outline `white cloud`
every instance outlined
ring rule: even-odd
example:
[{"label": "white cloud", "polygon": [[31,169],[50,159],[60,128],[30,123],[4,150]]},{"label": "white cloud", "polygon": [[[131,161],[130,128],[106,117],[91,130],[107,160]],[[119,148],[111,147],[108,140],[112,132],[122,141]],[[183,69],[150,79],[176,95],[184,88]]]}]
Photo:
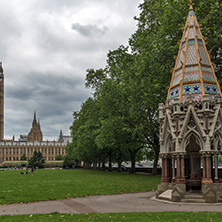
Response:
[{"label": "white cloud", "polygon": [[86,73],[86,69],[91,68],[99,69],[105,67],[106,55],[109,50],[113,50],[122,44],[126,45],[130,36],[136,29],[136,22],[132,18],[139,14],[138,6],[143,0],[126,0],[68,0],[64,1],[58,0],[32,0],[28,1],[24,0],[1,0],[0,5],[0,31],[1,35],[0,46],[0,59],[3,63],[5,78],[5,138],[11,138],[13,134],[18,138],[21,133],[28,133],[30,129],[33,118],[33,112],[36,110],[41,123],[44,139],[57,138],[60,128],[65,133],[69,133],[69,128],[72,123],[72,115],[73,111],[79,110],[82,102],[86,100],[91,94],[90,90],[84,88],[84,81]]}]

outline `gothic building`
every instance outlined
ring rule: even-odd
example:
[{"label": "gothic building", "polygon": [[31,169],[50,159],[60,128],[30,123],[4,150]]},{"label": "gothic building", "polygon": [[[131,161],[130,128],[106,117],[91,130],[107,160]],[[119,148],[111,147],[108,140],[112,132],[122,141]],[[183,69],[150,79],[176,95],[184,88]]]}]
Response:
[{"label": "gothic building", "polygon": [[32,123],[32,127],[29,133],[27,138],[27,142],[42,141],[43,139],[43,135],[41,129],[41,128],[39,120],[37,123],[36,116],[36,112],[34,112],[34,118]]},{"label": "gothic building", "polygon": [[19,161],[21,157],[25,154],[28,161],[33,155],[35,150],[41,152],[46,161],[55,161],[57,155],[62,155],[62,156],[66,155],[66,149],[65,149],[67,145],[72,139],[70,135],[64,136],[61,130],[59,137],[57,141],[43,141],[43,134],[41,130],[41,126],[39,121],[37,121],[36,116],[36,112],[34,112],[34,116],[31,129],[28,135],[20,135],[20,139],[17,141],[15,141],[14,136],[12,140],[4,140],[4,77],[2,65],[2,62],[0,62],[0,164],[2,164],[6,161]]},{"label": "gothic building", "polygon": [[180,44],[178,55],[176,60],[168,93],[166,104],[159,104],[160,136],[160,154],[162,158],[162,178],[156,194],[157,198],[167,199],[173,201],[192,201],[197,198],[204,202],[222,202],[222,185],[218,176],[218,154],[220,153],[222,144],[222,104],[220,87],[215,74],[214,68],[207,50],[205,40],[201,33],[201,29],[196,17],[192,4],[190,4],[189,12]]}]

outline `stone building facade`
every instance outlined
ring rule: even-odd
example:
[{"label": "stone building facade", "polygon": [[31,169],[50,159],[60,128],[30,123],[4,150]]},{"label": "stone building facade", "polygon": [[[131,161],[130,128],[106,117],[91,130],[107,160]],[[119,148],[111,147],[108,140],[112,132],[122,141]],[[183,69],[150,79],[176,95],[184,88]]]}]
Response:
[{"label": "stone building facade", "polygon": [[[184,201],[188,199],[192,202],[192,198],[199,198],[205,202],[222,202],[222,184],[218,175],[218,156],[221,152],[222,142],[222,107],[221,90],[215,74],[214,68],[207,50],[205,40],[201,33],[201,29],[196,17],[192,4],[190,4],[189,12],[180,44],[179,51],[173,71],[167,98],[166,104],[159,104],[160,134],[160,154],[162,158],[162,178],[156,194],[157,198],[163,198],[174,201]],[[196,196],[191,196],[195,193]]]},{"label": "stone building facade", "polygon": [[10,140],[4,140],[4,77],[2,65],[2,62],[0,62],[0,164],[2,164],[6,161],[20,161],[20,158],[25,154],[28,160],[34,155],[34,151],[41,152],[46,161],[54,161],[57,155],[62,155],[62,156],[66,155],[66,147],[72,140],[71,135],[63,135],[61,130],[59,137],[57,141],[43,141],[43,134],[41,130],[41,126],[39,120],[37,123],[36,112],[34,112],[34,116],[31,129],[28,135],[20,135],[20,139],[17,141],[15,141],[14,137]]},{"label": "stone building facade", "polygon": [[44,140],[43,139],[43,135],[41,129],[40,123],[39,121],[37,122],[36,116],[36,112],[34,112],[34,118],[32,123],[32,127],[29,133],[27,138],[27,142],[40,141]]}]

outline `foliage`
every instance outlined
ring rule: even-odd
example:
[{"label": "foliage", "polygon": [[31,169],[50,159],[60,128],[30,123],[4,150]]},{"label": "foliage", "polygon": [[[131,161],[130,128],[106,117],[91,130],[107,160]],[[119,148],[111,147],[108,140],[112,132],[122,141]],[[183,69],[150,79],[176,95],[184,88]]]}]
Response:
[{"label": "foliage", "polygon": [[[111,160],[116,159],[120,161],[124,158],[122,154],[125,153],[125,158],[131,159],[132,165],[132,172],[135,172],[134,166],[135,160],[141,150],[149,150],[148,157],[153,158],[154,162],[153,174],[157,174],[157,162],[159,158],[159,133],[158,104],[166,102],[167,88],[169,86],[171,77],[171,70],[174,66],[176,57],[179,49],[178,44],[181,40],[183,29],[188,13],[187,0],[176,1],[172,0],[148,0],[139,5],[140,15],[136,19],[138,26],[137,31],[131,35],[128,48],[121,45],[115,50],[108,52],[107,57],[107,64],[105,68],[96,70],[92,69],[87,69],[86,81],[85,86],[94,90],[93,98],[89,98],[82,106],[80,111],[74,113],[74,120],[72,128],[74,145],[73,148],[74,152],[78,153],[80,160],[91,162],[107,159]],[[212,60],[215,64],[218,78],[222,80],[222,29],[221,25],[222,19],[222,3],[218,0],[207,0],[199,1],[195,1],[195,10],[199,23],[203,25],[202,31],[204,36],[208,37],[208,50],[211,51]]]},{"label": "foliage", "polygon": [[25,153],[21,156],[20,161],[25,161],[27,158]]},{"label": "foliage", "polygon": [[64,158],[63,165],[64,168],[73,168],[75,165],[75,160],[69,156],[67,154]]},{"label": "foliage", "polygon": [[30,202],[42,200],[64,199],[72,197],[80,197],[92,195],[102,195],[126,193],[155,190],[160,181],[160,175],[156,176],[110,172],[99,171],[95,170],[85,170],[81,169],[69,170],[64,169],[60,170],[40,169],[35,171],[34,176],[20,174],[21,170],[6,170],[1,172],[0,204],[23,202]]},{"label": "foliage", "polygon": [[59,156],[58,154],[55,158],[55,160],[63,160],[64,158],[61,154]]},{"label": "foliage", "polygon": [[41,168],[43,163],[45,163],[45,161],[44,157],[43,157],[41,152],[34,151],[34,153],[32,157],[30,158],[29,162],[29,166],[33,167],[37,167]]},{"label": "foliage", "polygon": [[102,222],[113,221],[120,221],[135,222],[133,221],[147,222],[151,221],[152,222],[163,220],[164,221],[185,222],[187,221],[191,222],[202,221],[220,221],[222,216],[222,212],[133,212],[129,213],[103,213],[69,214],[54,213],[50,214],[44,214],[22,215],[12,215],[0,216],[0,220],[3,221],[17,222],[36,221],[46,222],[51,221],[57,222],[58,221],[67,221],[65,222],[80,221],[84,222],[93,221],[98,221]]}]

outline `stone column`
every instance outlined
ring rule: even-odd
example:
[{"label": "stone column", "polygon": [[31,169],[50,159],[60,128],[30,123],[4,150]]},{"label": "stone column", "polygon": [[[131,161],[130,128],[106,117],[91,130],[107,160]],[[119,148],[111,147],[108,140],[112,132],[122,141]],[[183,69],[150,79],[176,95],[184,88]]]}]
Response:
[{"label": "stone column", "polygon": [[169,174],[169,169],[170,171],[169,166],[169,160],[167,156],[163,156],[162,159],[162,177],[161,182],[168,182],[170,181]]},{"label": "stone column", "polygon": [[175,183],[175,159],[173,155],[172,158],[172,178],[171,182],[174,183]]},{"label": "stone column", "polygon": [[218,154],[215,154],[214,157],[214,162],[215,172],[214,183],[219,183],[218,174]]},{"label": "stone column", "polygon": [[186,183],[185,179],[184,170],[184,155],[178,155],[177,158],[177,176],[176,183],[180,184],[184,184]]},{"label": "stone column", "polygon": [[211,155],[207,154],[206,156],[206,153],[203,157],[203,176],[202,183],[205,184],[212,184],[213,182],[211,176]]}]

